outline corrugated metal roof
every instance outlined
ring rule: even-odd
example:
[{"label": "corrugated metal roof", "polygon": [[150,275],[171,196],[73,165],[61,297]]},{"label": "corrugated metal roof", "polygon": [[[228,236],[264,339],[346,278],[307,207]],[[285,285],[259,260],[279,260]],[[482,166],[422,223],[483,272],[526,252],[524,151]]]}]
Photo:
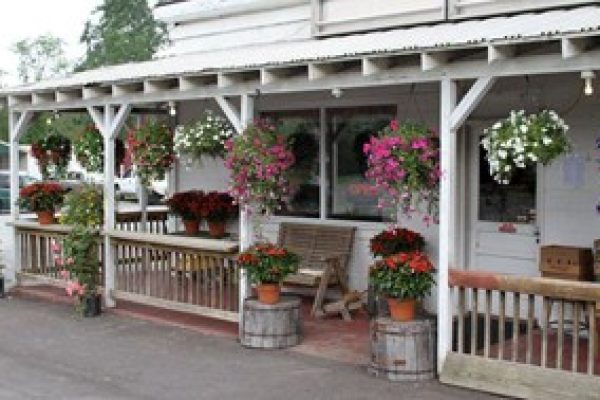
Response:
[{"label": "corrugated metal roof", "polygon": [[512,42],[600,32],[600,6],[588,6],[569,10],[558,10],[520,15],[424,26],[324,39],[280,43],[169,57],[146,62],[120,65],[78,73],[65,78],[40,82],[26,87],[7,89],[1,92],[5,94],[49,90],[95,84],[165,76],[232,70],[337,59],[347,57],[391,53],[408,53],[453,47],[463,47],[508,41]]}]

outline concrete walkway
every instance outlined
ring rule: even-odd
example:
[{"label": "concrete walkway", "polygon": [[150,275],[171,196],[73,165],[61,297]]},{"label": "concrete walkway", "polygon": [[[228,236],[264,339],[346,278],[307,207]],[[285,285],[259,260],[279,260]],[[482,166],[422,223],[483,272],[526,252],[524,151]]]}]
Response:
[{"label": "concrete walkway", "polygon": [[96,319],[78,319],[67,306],[22,299],[0,300],[0,399],[20,400],[33,399],[141,399],[173,400],[180,399],[259,400],[378,399],[433,399],[448,400],[493,399],[486,395],[443,386],[437,383],[417,384],[395,384],[369,377],[363,368],[353,367],[282,351],[268,352],[244,349],[230,340],[207,336],[181,329],[108,314]]}]

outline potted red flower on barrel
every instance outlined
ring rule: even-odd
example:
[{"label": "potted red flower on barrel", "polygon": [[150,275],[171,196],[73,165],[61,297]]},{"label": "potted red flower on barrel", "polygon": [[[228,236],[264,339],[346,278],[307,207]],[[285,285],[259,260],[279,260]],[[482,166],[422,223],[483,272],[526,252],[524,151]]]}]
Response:
[{"label": "potted red flower on barrel", "polygon": [[204,198],[203,204],[201,212],[202,217],[206,218],[208,224],[210,237],[219,238],[225,236],[225,225],[227,220],[237,214],[238,208],[233,199],[228,193],[220,192],[209,192]]},{"label": "potted red flower on barrel", "polygon": [[286,249],[267,243],[265,244],[258,244],[250,248],[238,256],[238,263],[240,267],[246,269],[251,282],[257,285],[258,299],[262,304],[275,304],[279,302],[281,289],[281,282],[289,275],[297,271],[299,263],[299,257]]},{"label": "potted red flower on barrel", "polygon": [[172,213],[176,214],[182,218],[186,234],[193,235],[197,234],[199,231],[199,226],[201,218],[201,212],[205,196],[203,191],[196,190],[176,193],[170,198],[166,202]]},{"label": "potted red flower on barrel", "polygon": [[377,293],[386,297],[392,319],[399,321],[409,321],[414,320],[416,312],[416,302],[429,294],[434,284],[433,271],[433,265],[425,253],[417,252],[404,252],[386,257],[371,267],[369,274],[370,283]]},{"label": "potted red flower on barrel", "polygon": [[55,223],[55,211],[62,205],[64,198],[65,190],[60,184],[53,182],[42,182],[28,185],[21,189],[19,195],[18,205],[27,210],[37,213],[38,217],[38,222],[42,225],[47,225]]}]

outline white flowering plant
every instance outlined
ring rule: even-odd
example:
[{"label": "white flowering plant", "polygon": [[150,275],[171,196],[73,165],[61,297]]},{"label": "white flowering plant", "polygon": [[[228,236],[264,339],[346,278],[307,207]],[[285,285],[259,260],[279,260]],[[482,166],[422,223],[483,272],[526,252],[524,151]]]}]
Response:
[{"label": "white flowering plant", "polygon": [[501,184],[508,184],[513,174],[517,168],[523,169],[538,162],[547,165],[560,156],[570,150],[571,146],[567,134],[569,127],[555,111],[545,110],[537,114],[526,115],[524,111],[512,111],[507,119],[500,121],[484,131],[485,135],[481,143],[486,151],[492,177]]},{"label": "white flowering plant", "polygon": [[194,124],[187,126],[178,126],[175,131],[175,151],[180,158],[186,157],[191,161],[196,160],[200,160],[203,155],[207,155],[213,157],[223,157],[225,152],[225,142],[233,136],[233,130],[228,122],[223,118],[214,114],[210,111],[205,111],[202,117]]}]

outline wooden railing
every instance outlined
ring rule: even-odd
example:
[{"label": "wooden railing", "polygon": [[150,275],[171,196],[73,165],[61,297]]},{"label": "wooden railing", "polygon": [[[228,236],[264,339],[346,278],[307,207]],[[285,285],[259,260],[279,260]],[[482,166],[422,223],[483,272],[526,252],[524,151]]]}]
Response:
[{"label": "wooden railing", "polygon": [[116,226],[117,230],[132,232],[146,232],[150,233],[163,234],[167,233],[168,210],[150,210],[146,212],[147,219],[144,231],[143,218],[143,213],[139,211],[119,212],[116,217]]},{"label": "wooden railing", "polygon": [[[447,360],[441,378],[446,382],[490,391],[517,397],[530,397],[526,394],[533,389],[539,390],[536,395],[551,389],[556,396],[562,389],[573,392],[571,385],[565,386],[561,378],[576,379],[585,390],[595,390],[596,396],[600,387],[600,378],[594,375],[600,373],[600,363],[597,352],[597,305],[600,301],[600,284],[543,278],[532,278],[456,270],[450,272],[450,284],[453,295],[453,318],[452,351]],[[504,368],[512,370],[511,376],[515,375],[513,383],[487,375],[497,373]],[[535,387],[541,382],[547,386],[543,389]],[[595,377],[591,380],[582,380],[586,375]],[[588,398],[584,395],[575,398]]]},{"label": "wooden railing", "polygon": [[195,239],[182,237],[123,232],[110,232],[111,242],[117,261],[115,268],[115,298],[126,300],[131,300],[182,311],[187,311],[228,320],[237,321],[239,308],[239,273],[235,260],[238,248],[237,242]]},{"label": "wooden railing", "polygon": [[[117,300],[130,301],[237,322],[239,309],[239,272],[235,261],[239,244],[234,241],[204,239],[147,233],[119,231],[102,232],[102,236],[109,234],[114,263],[111,267],[104,264],[104,240],[99,240],[99,285],[104,286],[105,280],[104,273],[106,268],[111,268],[115,279],[113,295]],[[52,251],[52,243],[61,244],[70,231],[70,227],[59,225],[40,225],[35,222],[21,221],[13,224],[16,229],[20,252],[21,266],[20,277],[40,280],[44,283],[60,284],[59,273],[61,268]]]},{"label": "wooden railing", "polygon": [[[17,239],[20,244],[21,273],[28,275],[40,276],[55,280],[59,280],[59,273],[62,268],[60,260],[62,253],[56,254],[53,250],[53,244],[62,247],[64,239],[70,231],[71,227],[60,225],[40,225],[34,222],[27,222],[23,221],[16,224],[17,230]],[[103,274],[104,254],[102,242],[99,237],[98,250],[98,284],[102,285],[104,277]]]}]

